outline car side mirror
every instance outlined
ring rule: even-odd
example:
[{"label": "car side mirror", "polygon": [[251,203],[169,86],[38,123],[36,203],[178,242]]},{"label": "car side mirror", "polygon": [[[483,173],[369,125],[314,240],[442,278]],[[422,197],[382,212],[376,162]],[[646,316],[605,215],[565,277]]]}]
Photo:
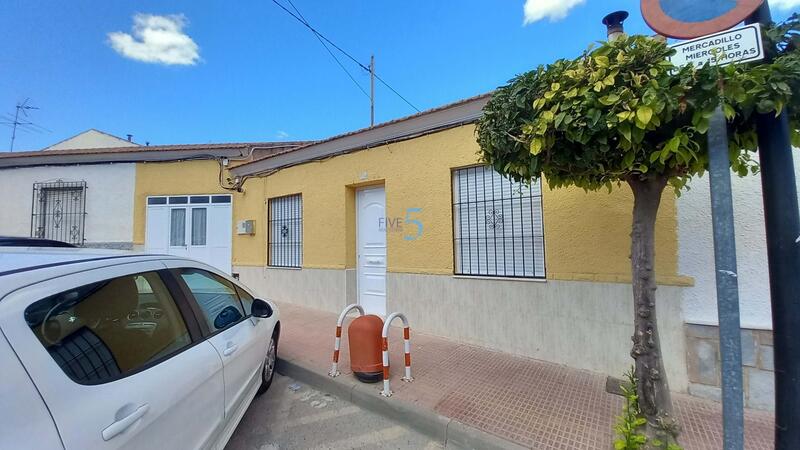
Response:
[{"label": "car side mirror", "polygon": [[253,317],[262,318],[270,318],[273,314],[273,309],[270,304],[266,301],[262,299],[254,299],[251,308],[251,313]]}]

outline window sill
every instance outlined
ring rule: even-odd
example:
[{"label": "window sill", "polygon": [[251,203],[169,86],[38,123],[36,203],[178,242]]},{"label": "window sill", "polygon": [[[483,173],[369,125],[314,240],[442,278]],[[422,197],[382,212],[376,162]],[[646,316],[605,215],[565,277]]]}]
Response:
[{"label": "window sill", "polygon": [[287,270],[291,270],[298,271],[302,270],[302,267],[294,267],[274,266],[269,266],[269,265],[265,267],[268,269]]},{"label": "window sill", "polygon": [[495,281],[510,281],[523,282],[544,283],[548,282],[546,278],[532,278],[510,277],[489,276],[469,275],[453,275],[453,278],[458,279],[488,280]]}]

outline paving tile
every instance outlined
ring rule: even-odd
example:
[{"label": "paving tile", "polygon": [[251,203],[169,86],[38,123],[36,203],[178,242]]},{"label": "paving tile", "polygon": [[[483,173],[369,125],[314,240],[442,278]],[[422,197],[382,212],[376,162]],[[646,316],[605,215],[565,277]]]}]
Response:
[{"label": "paving tile", "polygon": [[[400,382],[403,371],[402,329],[393,326],[389,336],[392,389],[397,399],[431,409],[443,415],[525,446],[538,449],[609,449],[614,438],[613,425],[622,408],[623,398],[605,392],[605,376],[552,363],[517,356],[414,331],[412,322],[411,338],[413,383]],[[281,302],[282,323],[281,356],[301,361],[325,374],[330,368],[337,315]],[[675,393],[673,399],[675,414],[682,426],[681,444],[688,450],[715,450],[722,447],[721,404],[712,401]],[[745,414],[745,448],[749,450],[767,450],[773,447],[774,415],[765,411],[747,410]],[[345,323],[339,366],[342,376],[351,376]]]}]

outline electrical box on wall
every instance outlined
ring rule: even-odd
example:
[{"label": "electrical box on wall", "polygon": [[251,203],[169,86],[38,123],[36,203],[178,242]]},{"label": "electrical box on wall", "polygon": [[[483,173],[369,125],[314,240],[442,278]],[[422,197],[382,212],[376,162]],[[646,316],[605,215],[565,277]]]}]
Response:
[{"label": "electrical box on wall", "polygon": [[242,220],[237,222],[236,230],[238,235],[255,235],[255,220]]}]

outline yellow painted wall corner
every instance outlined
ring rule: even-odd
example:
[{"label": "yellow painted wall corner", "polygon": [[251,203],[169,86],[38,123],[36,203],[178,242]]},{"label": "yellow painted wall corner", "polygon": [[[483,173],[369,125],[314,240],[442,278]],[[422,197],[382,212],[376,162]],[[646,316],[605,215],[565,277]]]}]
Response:
[{"label": "yellow painted wall corner", "polygon": [[[264,179],[258,178],[247,180],[242,193],[228,191],[219,185],[219,164],[212,160],[200,160],[196,161],[150,162],[136,164],[136,180],[134,194],[134,245],[145,245],[146,199],[150,195],[215,194],[224,193],[233,195],[232,213],[232,264],[246,266],[263,266],[265,262],[266,244],[265,240],[266,230],[266,218],[264,200]],[[235,234],[235,221],[251,219],[256,221],[256,234],[252,236]]]}]

